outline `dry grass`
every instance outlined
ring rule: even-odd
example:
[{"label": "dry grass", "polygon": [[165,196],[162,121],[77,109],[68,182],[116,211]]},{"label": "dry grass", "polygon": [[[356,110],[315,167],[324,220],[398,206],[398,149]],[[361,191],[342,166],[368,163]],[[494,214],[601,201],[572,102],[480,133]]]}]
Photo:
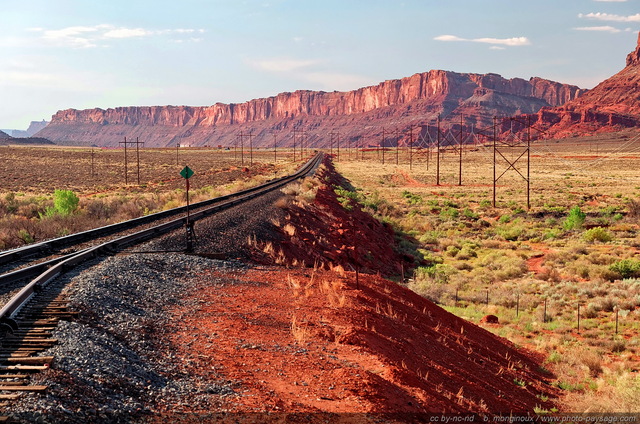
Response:
[{"label": "dry grass", "polygon": [[310,335],[309,331],[306,324],[295,316],[293,316],[290,327],[290,331],[294,339],[297,343],[301,344],[305,343],[308,339]]},{"label": "dry grass", "polygon": [[[572,398],[567,410],[579,412],[592,403],[601,405],[592,410],[621,410],[614,399],[616,392],[622,400],[640,389],[636,380],[619,385],[611,379],[610,368],[619,362],[626,373],[640,365],[637,361],[628,363],[623,358],[636,358],[640,350],[640,280],[621,280],[621,274],[614,265],[624,259],[637,260],[640,236],[640,176],[636,171],[640,166],[640,139],[631,143],[604,137],[573,140],[569,142],[537,142],[532,146],[531,209],[526,208],[526,183],[513,171],[507,172],[498,187],[496,208],[492,206],[492,150],[481,147],[464,153],[462,186],[457,185],[457,160],[448,156],[441,157],[441,186],[435,185],[435,168],[427,166],[424,155],[409,168],[407,151],[400,151],[400,165],[381,165],[372,154],[367,161],[340,161],[337,165],[339,171],[364,193],[373,193],[365,200],[371,203],[389,205],[393,213],[376,214],[397,229],[415,238],[416,247],[428,265],[409,280],[409,288],[445,306],[452,312],[476,322],[486,314],[498,315],[501,325],[489,329],[520,345],[533,346],[553,359],[549,365],[558,376],[558,382]],[[584,225],[573,228],[563,226],[570,210],[577,206],[586,215]],[[576,305],[582,305],[581,335],[576,334]],[[617,308],[620,317],[619,336],[614,339],[614,312]],[[378,312],[388,314],[387,305],[377,305]],[[596,392],[603,395],[599,402],[590,402]],[[598,144],[598,157],[594,158],[593,142]],[[489,290],[489,306],[484,305]],[[514,314],[518,303],[519,315]]]}]

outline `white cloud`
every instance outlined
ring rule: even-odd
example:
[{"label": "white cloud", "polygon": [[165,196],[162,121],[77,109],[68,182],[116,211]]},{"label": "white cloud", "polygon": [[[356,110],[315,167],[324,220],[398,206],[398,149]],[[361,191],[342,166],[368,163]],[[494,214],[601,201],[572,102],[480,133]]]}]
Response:
[{"label": "white cloud", "polygon": [[573,28],[574,30],[585,31],[594,31],[605,32],[616,33],[621,32],[621,30],[611,26],[593,26],[591,27],[577,27]]},{"label": "white cloud", "polygon": [[612,14],[597,12],[598,13],[594,13],[582,14],[583,13],[578,14],[579,19],[580,18],[590,19],[604,21],[627,22],[640,22],[640,13],[633,15],[629,15],[627,16]]},{"label": "white cloud", "polygon": [[516,37],[514,38],[501,39],[495,38],[479,38],[470,40],[470,41],[484,43],[501,45],[512,46],[522,46],[531,44],[527,37]]},{"label": "white cloud", "polygon": [[[104,44],[107,41],[165,35],[184,35],[201,34],[206,31],[203,29],[184,29],[150,30],[142,28],[137,28],[117,27],[113,25],[105,24],[91,26],[75,26],[54,30],[49,30],[42,28],[29,28],[28,31],[41,33],[41,39],[50,44],[61,47],[82,48],[94,48]],[[190,37],[185,41],[200,41],[200,38]]]},{"label": "white cloud", "polygon": [[468,40],[452,35],[441,35],[433,38],[435,39],[433,40],[444,41],[468,41]]},{"label": "white cloud", "polygon": [[490,46],[489,49],[496,50],[503,50],[507,49],[505,47],[497,46],[493,45],[495,46]]},{"label": "white cloud", "polygon": [[453,35],[442,35],[434,37],[434,40],[441,41],[461,41],[483,43],[502,46],[522,46],[531,44],[527,37],[499,38],[493,38],[487,37],[471,39],[467,39],[463,38]]}]

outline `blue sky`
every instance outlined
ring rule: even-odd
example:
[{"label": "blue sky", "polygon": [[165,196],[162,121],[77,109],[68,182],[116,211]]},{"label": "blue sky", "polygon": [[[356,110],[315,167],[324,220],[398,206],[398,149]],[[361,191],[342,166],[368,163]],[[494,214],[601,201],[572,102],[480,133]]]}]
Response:
[{"label": "blue sky", "polygon": [[589,88],[623,68],[626,54],[634,50],[640,25],[640,0],[480,0],[321,0],[152,0],[26,0],[5,2],[0,7],[0,128],[25,129],[31,120],[49,119],[59,109],[150,105],[210,105],[217,102],[236,103],[298,89],[333,91],[349,90],[434,69],[476,73],[494,72],[508,78],[536,76]]}]

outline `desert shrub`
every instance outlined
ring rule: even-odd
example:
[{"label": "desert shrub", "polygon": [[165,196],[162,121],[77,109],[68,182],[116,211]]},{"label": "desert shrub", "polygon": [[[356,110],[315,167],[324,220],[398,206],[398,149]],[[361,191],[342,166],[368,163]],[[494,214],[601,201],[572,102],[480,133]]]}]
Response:
[{"label": "desert shrub", "polygon": [[438,240],[443,237],[444,234],[439,231],[434,230],[430,231],[426,231],[419,239],[420,242],[426,244],[438,244]]},{"label": "desert shrub", "polygon": [[521,225],[514,223],[513,224],[500,226],[496,228],[496,234],[508,241],[515,241],[519,239],[525,232],[525,228]]},{"label": "desert shrub", "polygon": [[600,227],[596,227],[588,230],[583,234],[583,240],[590,242],[596,241],[605,242],[609,242],[613,240],[613,236],[604,228]]},{"label": "desert shrub", "polygon": [[457,219],[459,215],[459,211],[453,207],[449,207],[444,209],[440,212],[440,219],[444,221],[448,221]]},{"label": "desert shrub", "polygon": [[463,212],[463,216],[469,219],[476,220],[479,218],[479,215],[468,208],[466,208]]},{"label": "desert shrub", "polygon": [[480,200],[479,207],[483,209],[487,209],[491,207],[492,207],[492,202],[489,200],[486,199],[481,201]]},{"label": "desert shrub", "polygon": [[636,218],[640,217],[640,201],[632,200],[630,199],[628,202],[628,215],[631,217]]},{"label": "desert shrub", "polygon": [[443,284],[434,284],[429,280],[419,280],[417,279],[410,282],[408,286],[409,289],[430,300],[435,303],[444,303],[453,298],[450,287]]},{"label": "desert shrub", "polygon": [[501,216],[500,217],[498,221],[502,224],[505,224],[511,221],[512,218],[511,215],[506,214]]},{"label": "desert shrub", "polygon": [[617,273],[623,278],[629,278],[640,277],[640,261],[632,259],[624,259],[614,263],[609,266],[609,270],[613,272]]},{"label": "desert shrub", "polygon": [[79,202],[79,198],[73,191],[69,190],[54,190],[54,209],[59,215],[66,216],[70,215],[75,212],[78,206]]},{"label": "desert shrub", "polygon": [[546,240],[551,239],[551,240],[560,238],[562,235],[562,230],[554,228],[550,228],[544,232],[543,238]]},{"label": "desert shrub", "polygon": [[563,224],[564,230],[571,230],[580,228],[583,224],[585,220],[586,215],[579,206],[574,206],[570,211],[568,215]]},{"label": "desert shrub", "polygon": [[454,274],[457,271],[452,266],[444,264],[437,264],[430,266],[417,268],[415,274],[416,280],[421,281],[427,281],[436,282],[442,284],[448,283],[450,276]]},{"label": "desert shrub", "polygon": [[422,197],[418,195],[412,193],[406,190],[402,193],[403,198],[405,198],[408,205],[417,205],[422,203],[423,201]]},{"label": "desert shrub", "polygon": [[47,207],[44,211],[38,214],[41,219],[46,217],[50,218],[56,216],[68,216],[74,213],[78,207],[79,199],[71,190],[56,190],[54,191],[53,202],[54,202],[53,207]]},{"label": "desert shrub", "polygon": [[448,246],[445,253],[449,256],[454,257],[456,257],[460,251],[461,250],[457,247],[453,245],[449,245],[451,246]]},{"label": "desert shrub", "polygon": [[334,191],[337,195],[338,202],[342,205],[345,210],[351,211],[356,203],[358,203],[361,199],[360,194],[355,191],[351,191],[340,186],[335,186]]}]

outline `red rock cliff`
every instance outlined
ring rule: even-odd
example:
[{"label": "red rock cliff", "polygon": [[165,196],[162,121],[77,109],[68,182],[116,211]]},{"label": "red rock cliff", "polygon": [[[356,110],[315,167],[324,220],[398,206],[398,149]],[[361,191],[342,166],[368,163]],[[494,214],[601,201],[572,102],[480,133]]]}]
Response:
[{"label": "red rock cliff", "polygon": [[[363,125],[388,125],[405,126],[435,119],[438,115],[454,115],[462,113],[471,116],[470,123],[479,124],[496,115],[511,115],[515,113],[533,113],[545,106],[557,106],[574,99],[584,91],[577,87],[536,78],[528,80],[518,78],[505,79],[496,74],[465,74],[436,70],[397,80],[393,80],[347,92],[331,92],[297,91],[254,100],[239,104],[218,104],[202,107],[178,106],[123,107],[111,109],[67,110],[60,111],[53,116],[50,124],[37,135],[57,142],[82,144],[115,145],[125,136],[137,136],[149,146],[166,146],[177,143],[196,145],[212,144],[233,145],[240,130],[252,129],[258,134],[299,126],[309,130],[325,127],[341,131],[346,135],[360,133]],[[317,146],[323,145],[318,135]],[[256,138],[257,145],[261,144],[260,138]]]},{"label": "red rock cliff", "polygon": [[627,128],[640,127],[640,32],[636,49],[627,56],[625,68],[576,99],[570,101],[560,107],[551,108],[545,107],[530,118],[540,127],[545,128],[549,136],[561,137],[573,135],[586,135],[596,132],[608,132]]}]

